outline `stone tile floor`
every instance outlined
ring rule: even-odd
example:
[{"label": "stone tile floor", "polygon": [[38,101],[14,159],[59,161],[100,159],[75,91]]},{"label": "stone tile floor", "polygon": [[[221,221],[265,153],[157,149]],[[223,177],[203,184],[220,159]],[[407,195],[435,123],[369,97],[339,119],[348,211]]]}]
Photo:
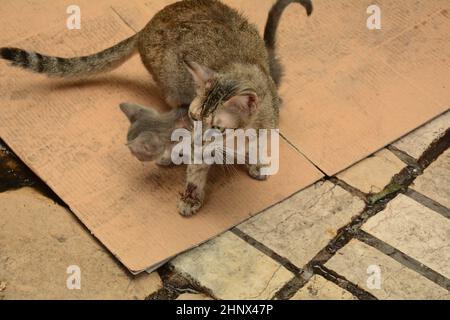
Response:
[{"label": "stone tile floor", "polygon": [[[450,299],[450,111],[416,131],[334,177],[329,177],[294,195],[288,199],[199,247],[179,256],[151,274],[142,274],[136,277],[130,276],[86,230],[57,198],[24,167],[4,146],[0,145],[0,299],[30,298],[91,299],[178,299],[182,300],[223,299],[336,299],[340,300],[367,299]],[[76,270],[68,268],[72,264],[81,267],[81,290],[66,289],[77,285],[72,276]]]}]

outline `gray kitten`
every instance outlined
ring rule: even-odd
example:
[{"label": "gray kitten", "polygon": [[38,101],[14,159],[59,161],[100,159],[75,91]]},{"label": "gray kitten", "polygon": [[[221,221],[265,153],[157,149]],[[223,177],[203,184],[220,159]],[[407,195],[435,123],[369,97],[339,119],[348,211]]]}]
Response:
[{"label": "gray kitten", "polygon": [[[238,12],[217,0],[185,0],[169,5],[156,14],[142,31],[111,48],[90,56],[71,58],[50,57],[16,48],[0,48],[0,57],[12,61],[13,65],[52,76],[68,77],[92,75],[110,70],[120,65],[136,53],[140,54],[143,63],[151,74],[163,93],[165,100],[173,109],[189,105],[189,118],[202,121],[204,129],[214,128],[247,129],[277,128],[278,124],[280,99],[277,92],[277,85],[281,78],[281,67],[275,55],[275,33],[281,14],[286,6],[293,2],[301,3],[310,15],[312,8],[311,0],[280,0],[274,5],[269,14],[269,19],[265,32],[265,42],[259,35],[256,27]],[[203,203],[209,165],[188,165],[186,189],[179,203],[179,210],[182,215],[189,216],[197,212]],[[249,168],[250,175],[261,180],[265,178],[260,173],[261,166],[255,165]],[[146,160],[145,148],[140,148],[136,155]],[[137,137],[140,142],[146,139]]]},{"label": "gray kitten", "polygon": [[176,108],[169,112],[162,114],[153,109],[143,107],[135,104],[123,103],[119,106],[130,121],[130,126],[127,136],[127,145],[133,155],[140,161],[146,162],[149,161],[155,161],[160,165],[171,165],[171,154],[172,146],[171,135],[173,131],[179,128],[189,128],[189,120],[187,116],[188,111],[187,107],[183,108]]}]

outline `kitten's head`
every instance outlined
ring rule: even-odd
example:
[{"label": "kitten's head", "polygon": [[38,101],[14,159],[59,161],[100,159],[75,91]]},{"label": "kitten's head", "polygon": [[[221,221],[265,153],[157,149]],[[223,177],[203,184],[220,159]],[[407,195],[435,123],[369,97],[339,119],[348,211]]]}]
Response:
[{"label": "kitten's head", "polygon": [[127,145],[134,156],[141,161],[153,161],[162,155],[169,141],[171,130],[170,124],[164,121],[159,113],[151,109],[139,106],[134,104],[123,103],[119,106],[131,123],[127,136]]},{"label": "kitten's head", "polygon": [[212,128],[222,131],[229,129],[245,128],[251,122],[253,115],[257,112],[259,99],[249,80],[240,79],[236,73],[220,74],[206,67],[194,62],[186,61],[185,63],[188,70],[192,76],[196,86],[196,96],[190,105],[189,110],[189,115],[193,121],[202,121],[204,130]]}]

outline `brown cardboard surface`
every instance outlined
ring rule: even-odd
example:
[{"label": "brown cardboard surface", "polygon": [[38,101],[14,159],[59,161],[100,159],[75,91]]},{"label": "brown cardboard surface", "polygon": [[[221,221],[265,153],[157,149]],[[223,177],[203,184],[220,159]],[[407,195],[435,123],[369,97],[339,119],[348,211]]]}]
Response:
[{"label": "brown cardboard surface", "polygon": [[[50,79],[6,66],[4,62],[0,62],[0,100],[2,108],[0,115],[0,136],[68,205],[97,238],[133,272],[138,272],[203,242],[321,178],[322,174],[288,143],[281,141],[280,173],[263,183],[249,179],[243,171],[215,172],[210,179],[212,186],[205,208],[192,219],[181,218],[176,211],[177,194],[183,189],[184,168],[165,169],[138,163],[123,145],[128,123],[117,107],[120,102],[127,101],[164,108],[156,87],[136,56],[112,73],[77,82]],[[449,103],[449,77],[448,58],[449,40],[448,1],[378,0],[378,4],[382,9],[382,30],[371,31],[366,28],[366,9],[372,2],[368,0],[313,0],[316,12],[308,19],[302,7],[293,4],[285,13],[279,31],[279,54],[286,68],[286,77],[281,89],[284,104],[281,114],[281,131],[291,143],[316,165],[330,175],[342,170],[448,109]],[[141,29],[154,13],[174,0],[112,1],[77,1],[82,10],[82,29],[69,31],[65,27],[67,15],[65,11],[71,1],[8,0],[0,2],[2,32],[0,39],[2,46],[11,45],[62,56],[68,56],[92,53],[112,45]],[[245,1],[228,0],[224,2],[241,9],[262,31],[272,0]]]},{"label": "brown cardboard surface", "polygon": [[[184,168],[159,168],[153,164],[143,164],[134,159],[124,145],[128,122],[117,106],[120,102],[129,101],[164,108],[157,91],[140,61],[140,57],[136,56],[117,70],[107,75],[80,81],[64,81],[47,78],[2,65],[0,79],[2,110],[0,117],[0,135],[25,163],[45,181],[68,205],[77,216],[102,243],[132,272],[139,272],[205,241],[318,180],[323,176],[316,168],[285,141],[281,141],[280,172],[265,183],[253,180],[241,169],[226,171],[216,167],[210,177],[211,187],[204,209],[192,219],[182,218],[177,212],[176,205],[184,185]],[[66,56],[95,51],[111,45],[134,33],[126,19],[140,12],[122,5],[100,12],[98,16],[84,19],[81,31],[66,31],[58,25],[11,43],[15,46]]]},{"label": "brown cardboard surface", "polygon": [[309,19],[302,18],[302,8],[291,6],[283,18],[279,33],[280,58],[287,67],[285,80],[281,90],[285,103],[285,109],[281,114],[281,131],[299,150],[328,175],[333,175],[369,155],[450,108],[450,63],[448,59],[450,31],[449,12],[450,2],[445,0],[427,1],[402,0],[398,1],[382,0],[375,2],[381,9],[382,30],[370,30],[366,27],[367,7],[374,2],[369,0],[314,0],[315,10]]}]

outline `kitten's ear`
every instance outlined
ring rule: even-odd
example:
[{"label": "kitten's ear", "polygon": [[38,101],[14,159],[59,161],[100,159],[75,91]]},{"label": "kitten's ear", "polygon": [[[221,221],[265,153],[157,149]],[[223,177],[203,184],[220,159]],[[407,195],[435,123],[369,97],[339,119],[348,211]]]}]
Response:
[{"label": "kitten's ear", "polygon": [[209,81],[213,79],[216,75],[216,73],[208,67],[204,66],[192,61],[185,60],[184,62],[188,71],[190,72],[197,86],[203,86]]},{"label": "kitten's ear", "polygon": [[258,104],[258,98],[256,92],[246,92],[235,96],[229,99],[224,105],[225,107],[238,112],[247,116],[251,115],[257,108]]},{"label": "kitten's ear", "polygon": [[125,103],[121,103],[120,106],[120,108],[130,121],[131,122],[133,122],[137,120],[138,115],[140,111],[144,109],[144,108],[140,106],[135,104]]}]

